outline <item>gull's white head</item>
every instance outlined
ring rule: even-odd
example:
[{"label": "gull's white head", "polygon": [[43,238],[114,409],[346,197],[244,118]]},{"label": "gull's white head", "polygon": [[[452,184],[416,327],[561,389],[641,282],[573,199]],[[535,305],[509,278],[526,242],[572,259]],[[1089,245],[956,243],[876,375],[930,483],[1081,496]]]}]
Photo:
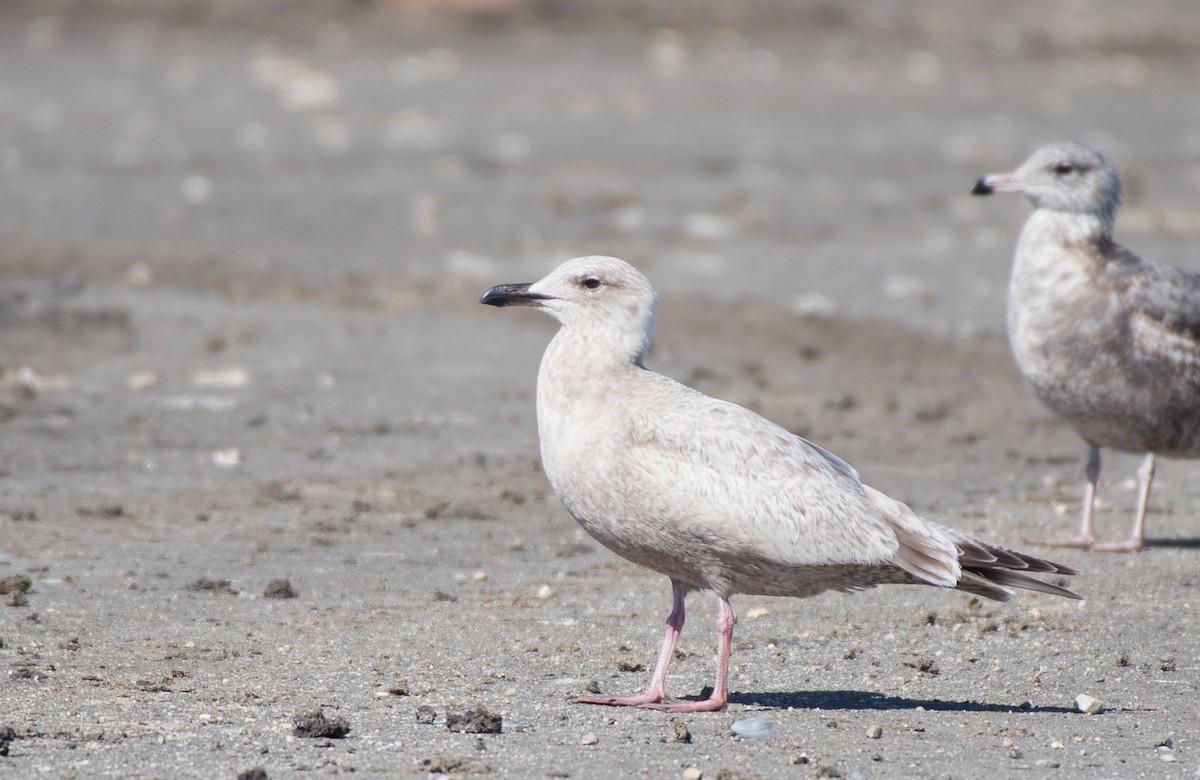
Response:
[{"label": "gull's white head", "polygon": [[576,331],[595,344],[595,348],[608,351],[614,356],[640,364],[651,338],[657,303],[656,295],[648,279],[631,265],[617,258],[602,256],[588,256],[567,261],[538,282],[500,285],[490,289],[480,298],[481,303],[497,306],[523,305],[541,308],[556,318],[566,330]]},{"label": "gull's white head", "polygon": [[1011,174],[992,174],[978,180],[971,194],[1019,193],[1039,208],[1098,216],[1106,226],[1111,226],[1121,199],[1121,183],[1117,171],[1101,153],[1084,145],[1072,142],[1057,142],[1041,148]]}]

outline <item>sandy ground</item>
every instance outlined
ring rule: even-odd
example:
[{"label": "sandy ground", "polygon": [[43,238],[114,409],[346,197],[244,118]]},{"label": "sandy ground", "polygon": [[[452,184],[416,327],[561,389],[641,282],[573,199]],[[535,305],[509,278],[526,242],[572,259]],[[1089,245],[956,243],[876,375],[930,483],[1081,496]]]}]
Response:
[{"label": "sandy ground", "polygon": [[[536,366],[553,324],[532,312],[487,310],[475,300],[492,283],[533,280],[565,256],[616,253],[642,266],[661,292],[659,330],[650,365],[708,393],[752,407],[847,458],[870,483],[935,519],[1010,546],[1075,527],[1084,445],[1039,407],[1015,373],[1002,332],[1005,276],[1024,204],[966,197],[975,175],[1012,167],[1040,142],[1066,136],[1098,144],[1117,159],[1129,186],[1118,237],[1157,260],[1187,264],[1200,240],[1199,11],[1169,3],[996,3],[702,4],[685,17],[672,3],[481,3],[469,13],[423,4],[111,3],[3,3],[0,18],[0,589],[0,745],[3,777],[233,777],[258,767],[272,777],[489,773],[507,777],[883,777],[1195,777],[1200,484],[1192,463],[1162,464],[1144,553],[1116,558],[1061,551],[1085,603],[1023,593],[1005,606],[915,587],[797,600],[737,598],[732,704],[721,714],[680,716],[569,705],[585,689],[630,693],[645,685],[670,600],[666,579],[620,561],[581,534],[551,494],[538,464],[533,399]],[[712,598],[695,594],[669,691],[694,696],[713,676]],[[1131,519],[1133,458],[1108,458],[1099,521],[1105,535],[1123,536]],[[319,708],[350,723],[346,738],[294,736],[292,716]],[[501,734],[451,732],[446,719],[479,707],[503,717]],[[766,717],[774,733],[761,741],[732,736],[731,723]],[[1098,716],[1074,710],[1081,692],[1104,703]]]}]

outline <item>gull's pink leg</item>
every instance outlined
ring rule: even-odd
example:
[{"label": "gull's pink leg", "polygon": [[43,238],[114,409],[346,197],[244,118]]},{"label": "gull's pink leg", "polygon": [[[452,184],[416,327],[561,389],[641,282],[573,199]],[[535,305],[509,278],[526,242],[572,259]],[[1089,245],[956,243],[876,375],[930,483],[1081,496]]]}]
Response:
[{"label": "gull's pink leg", "polygon": [[1037,544],[1053,547],[1087,548],[1094,549],[1096,538],[1094,531],[1094,510],[1098,481],[1101,469],[1100,448],[1089,443],[1089,454],[1085,472],[1088,482],[1085,494],[1081,525],[1078,536],[1069,538],[1053,540],[1038,540]]},{"label": "gull's pink leg", "polygon": [[691,701],[666,704],[660,703],[646,703],[645,707],[675,713],[710,712],[723,709],[728,701],[728,674],[731,652],[732,634],[736,619],[728,598],[719,595],[719,607],[716,624],[718,643],[717,675],[713,692],[709,698],[701,701]]},{"label": "gull's pink leg", "polygon": [[1138,503],[1133,527],[1129,538],[1122,542],[1105,543],[1092,545],[1091,550],[1105,552],[1134,552],[1139,550],[1143,547],[1144,539],[1144,528],[1151,485],[1154,477],[1156,464],[1154,453],[1148,453],[1138,471],[1139,481],[1139,490]]},{"label": "gull's pink leg", "polygon": [[610,706],[636,706],[657,703],[665,696],[665,683],[668,667],[685,620],[685,598],[688,588],[681,583],[672,580],[673,598],[673,608],[667,620],[664,639],[649,686],[644,692],[635,696],[620,697],[606,696],[582,696],[574,699],[573,703],[595,704]]}]

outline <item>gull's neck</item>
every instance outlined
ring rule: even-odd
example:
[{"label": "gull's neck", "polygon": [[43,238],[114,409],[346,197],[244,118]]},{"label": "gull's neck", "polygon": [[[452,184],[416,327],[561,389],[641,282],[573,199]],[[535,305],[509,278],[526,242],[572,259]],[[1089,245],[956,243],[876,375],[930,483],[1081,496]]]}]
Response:
[{"label": "gull's neck", "polygon": [[1043,207],[1035,210],[1024,226],[1020,240],[1022,244],[1035,244],[1053,243],[1061,246],[1074,247],[1103,245],[1111,242],[1112,220],[1098,214],[1058,210]]},{"label": "gull's neck", "polygon": [[564,323],[549,345],[543,359],[542,371],[569,372],[576,376],[601,374],[642,369],[645,352],[649,348],[652,323],[643,328],[630,327],[624,322],[590,322],[586,323]]}]

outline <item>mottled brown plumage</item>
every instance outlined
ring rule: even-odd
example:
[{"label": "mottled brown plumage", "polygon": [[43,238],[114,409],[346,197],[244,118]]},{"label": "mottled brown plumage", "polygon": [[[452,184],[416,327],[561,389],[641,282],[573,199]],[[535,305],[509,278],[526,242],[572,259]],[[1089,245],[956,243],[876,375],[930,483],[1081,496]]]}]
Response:
[{"label": "mottled brown plumage", "polygon": [[[555,491],[580,525],[611,551],[671,578],[675,600],[652,682],[644,693],[630,697],[583,696],[582,703],[649,706],[674,711],[710,711],[725,706],[733,613],[728,599],[735,593],[804,597],[830,590],[849,592],[882,584],[920,584],[954,588],[997,600],[1008,600],[1014,587],[1073,597],[1073,593],[1030,577],[1028,573],[1073,574],[1067,567],[999,548],[919,518],[906,506],[865,485],[846,462],[744,408],[706,396],[642,366],[653,328],[656,295],[644,275],[614,257],[586,257],[567,262],[538,283],[494,287],[482,297],[483,304],[538,306],[558,319],[562,326],[545,352],[538,377],[537,406],[543,466]],[[718,596],[719,671],[711,699],[662,705],[667,667],[684,619],[684,596],[693,589],[712,589]]]},{"label": "mottled brown plumage", "polygon": [[[986,176],[975,185],[974,194],[1019,193],[1035,204],[1017,245],[1009,295],[1009,334],[1019,369],[1040,399],[1083,437],[1089,446],[1088,481],[1079,536],[1048,543],[1107,551],[1140,550],[1156,454],[1180,458],[1200,457],[1200,275],[1188,270],[1153,265],[1115,242],[1110,234],[1122,191],[1117,171],[1101,154],[1085,146],[1066,142],[1045,146],[1012,173]],[[1147,455],[1139,472],[1140,486],[1134,525],[1127,541],[1097,545],[1094,530],[1094,502],[1100,469],[1100,447]]]}]

